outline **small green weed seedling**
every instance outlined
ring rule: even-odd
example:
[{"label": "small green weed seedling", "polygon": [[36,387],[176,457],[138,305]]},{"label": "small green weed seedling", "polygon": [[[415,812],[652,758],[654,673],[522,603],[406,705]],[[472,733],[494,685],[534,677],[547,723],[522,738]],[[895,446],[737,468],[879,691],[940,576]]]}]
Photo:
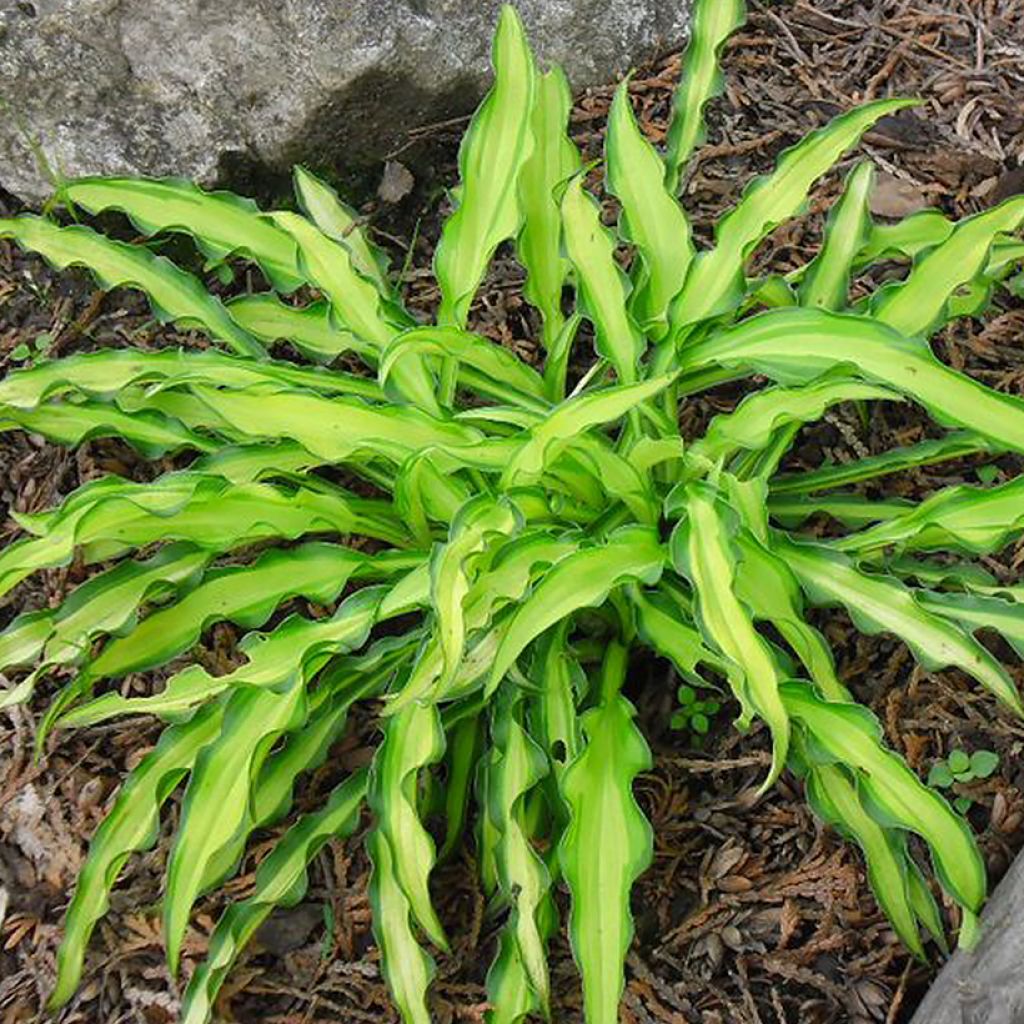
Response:
[{"label": "small green weed seedling", "polygon": [[[949,789],[956,783],[968,783],[989,778],[998,767],[999,759],[998,754],[988,750],[979,750],[970,755],[959,748],[950,753],[946,759],[935,762],[929,772],[928,785],[941,789]],[[954,798],[953,806],[962,813],[966,813],[973,802],[969,796],[959,795]]]},{"label": "small green weed seedling", "polygon": [[670,721],[671,729],[684,730],[691,734],[691,741],[698,746],[707,734],[714,718],[721,709],[721,702],[715,699],[699,697],[696,689],[685,682],[678,688],[677,698],[681,706],[673,715]]}]

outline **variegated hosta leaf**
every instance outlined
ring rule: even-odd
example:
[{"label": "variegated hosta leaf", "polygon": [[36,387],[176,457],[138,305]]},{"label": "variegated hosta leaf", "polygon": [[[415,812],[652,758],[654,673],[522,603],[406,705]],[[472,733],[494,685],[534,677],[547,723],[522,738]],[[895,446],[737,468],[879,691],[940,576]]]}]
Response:
[{"label": "variegated hosta leaf", "polygon": [[[1004,588],[1011,599],[982,594],[936,593],[929,591],[919,591],[915,593],[923,607],[933,613],[956,622],[972,633],[981,629],[992,629],[998,631],[1014,649],[1018,656],[1024,658],[1024,605],[1020,602],[1024,595],[1020,588]],[[994,592],[1002,588],[993,587]]]},{"label": "variegated hosta leaf", "polygon": [[496,653],[488,687],[494,689],[528,645],[548,628],[579,609],[602,604],[615,587],[626,582],[640,582],[652,586],[661,575],[666,554],[654,531],[640,527],[624,527],[610,536],[606,544],[583,549],[561,559],[544,577],[528,597],[517,606]]},{"label": "variegated hosta leaf", "polygon": [[326,394],[353,394],[369,399],[382,399],[382,391],[364,378],[297,366],[290,363],[266,360],[257,362],[213,351],[192,351],[177,349],[153,351],[107,349],[47,362],[9,374],[0,383],[0,408],[33,409],[45,400],[69,394],[78,394],[104,399],[115,398],[127,387],[147,385],[150,393],[191,383],[238,389],[260,385],[276,387],[281,390],[303,389]]},{"label": "variegated hosta leaf", "polygon": [[773,742],[772,768],[762,789],[774,782],[785,765],[789,747],[790,723],[778,692],[783,677],[770,647],[755,629],[751,615],[736,593],[737,562],[733,548],[737,528],[714,487],[704,481],[687,484],[680,497],[685,517],[673,533],[671,544],[673,565],[679,573],[690,580],[696,595],[696,617],[705,640],[727,659],[729,680],[742,706],[741,728],[747,728],[755,714],[764,719],[771,731]]},{"label": "variegated hosta leaf", "polygon": [[550,761],[555,775],[560,775],[578,754],[582,738],[577,716],[577,701],[583,697],[582,683],[585,677],[569,646],[568,639],[570,620],[564,619],[538,640],[534,647],[535,657],[531,677],[540,692],[535,696],[531,724],[531,735],[542,747]]},{"label": "variegated hosta leaf", "polygon": [[874,168],[870,162],[861,162],[849,176],[842,197],[829,215],[821,251],[809,265],[799,290],[799,298],[802,305],[838,311],[847,305],[850,277],[858,254],[868,242],[871,226],[869,200],[874,181]]},{"label": "variegated hosta leaf", "polygon": [[259,343],[232,319],[221,302],[205,290],[200,281],[163,257],[155,255],[142,247],[111,240],[83,225],[60,227],[40,217],[24,215],[14,218],[0,219],[0,238],[11,238],[24,248],[38,253],[54,266],[61,269],[71,265],[84,265],[91,271],[102,286],[108,289],[125,285],[141,289],[147,295],[156,314],[161,320],[200,326],[235,352],[252,357],[259,357],[264,353]]},{"label": "variegated hosta leaf", "polygon": [[535,68],[520,18],[511,4],[503,6],[492,50],[495,82],[474,117],[460,146],[459,161],[461,184],[454,194],[456,208],[446,222],[434,258],[435,273],[442,296],[437,322],[445,326],[464,327],[473,298],[497,244],[517,234],[522,217],[517,192],[518,174],[533,145],[531,114],[533,109]]},{"label": "variegated hosta leaf", "polygon": [[582,395],[564,401],[525,434],[504,471],[502,481],[505,489],[520,483],[536,481],[564,450],[592,428],[621,419],[644,401],[657,395],[673,381],[673,374],[637,383],[621,385]]},{"label": "variegated hosta leaf", "polygon": [[146,848],[156,840],[160,808],[194,764],[199,753],[220,734],[225,712],[225,702],[210,702],[189,720],[165,730],[156,746],[129,775],[110,810],[93,837],[87,859],[79,874],[74,894],[66,915],[63,941],[58,952],[58,978],[48,1004],[54,1008],[62,1006],[71,998],[79,982],[88,940],[96,923],[109,907],[108,895],[130,853]]},{"label": "variegated hosta leaf", "polygon": [[650,768],[651,754],[633,719],[634,708],[620,693],[628,655],[625,647],[613,642],[608,648],[600,682],[599,703],[583,715],[581,725],[586,738],[580,752],[565,771],[559,786],[571,816],[559,849],[559,862],[572,896],[569,928],[574,955],[582,975],[587,1024],[618,1024],[619,1004],[624,985],[623,964],[633,932],[629,900],[633,882],[651,861],[653,840],[651,827],[633,797],[632,784],[637,774]]},{"label": "variegated hosta leaf", "polygon": [[434,327],[421,327],[411,329],[399,335],[387,346],[381,358],[379,369],[380,385],[385,386],[389,376],[400,362],[415,354],[445,356],[457,359],[461,365],[475,369],[493,385],[492,394],[514,400],[508,390],[534,399],[527,407],[544,409],[544,383],[540,376],[530,367],[507,350],[478,335],[452,328]]},{"label": "variegated hosta leaf", "polygon": [[569,347],[562,339],[566,321],[562,311],[562,295],[569,267],[561,251],[562,226],[555,190],[580,168],[580,154],[565,132],[573,99],[563,72],[557,67],[536,76],[533,109],[529,121],[534,148],[520,168],[518,186],[522,225],[517,241],[517,253],[527,272],[524,293],[528,301],[540,311],[543,322],[543,340],[547,355],[545,374],[549,397],[555,401],[563,396]]},{"label": "variegated hosta leaf", "polygon": [[[291,615],[269,633],[250,633],[239,643],[239,651],[246,656],[246,663],[226,674],[215,675],[198,664],[193,664],[171,676],[164,688],[150,697],[125,697],[117,692],[108,692],[61,715],[58,724],[65,727],[92,724],[114,716],[132,713],[147,713],[174,718],[227,690],[243,686],[270,689],[288,685],[295,677],[307,682],[332,656],[362,646],[375,623],[386,618],[384,605],[388,592],[387,587],[368,587],[356,592],[342,603],[333,617],[321,620],[311,620],[299,615]],[[410,610],[403,606],[390,614]]]},{"label": "variegated hosta leaf", "polygon": [[[353,255],[347,247],[321,231],[318,227],[300,215],[288,212],[278,212],[272,215],[273,222],[293,239],[298,248],[300,266],[309,281],[321,291],[330,302],[331,322],[379,352],[407,324],[394,322],[391,308],[384,303],[375,285],[357,270]],[[430,377],[425,366],[412,362],[397,371],[395,381],[404,396],[419,407],[431,412],[438,409]]]},{"label": "variegated hosta leaf", "polygon": [[760,314],[683,350],[681,357],[684,384],[687,372],[706,370],[711,364],[742,373],[761,372],[784,384],[805,383],[838,366],[848,366],[863,377],[890,386],[923,405],[939,422],[966,428],[1005,450],[1024,451],[1024,400],[988,388],[939,362],[921,340],[903,337],[885,325],[863,316],[843,316],[810,309],[787,309]]},{"label": "variegated hosta leaf", "polygon": [[444,666],[443,678],[446,682],[453,676],[462,660],[466,639],[466,620],[463,606],[471,585],[473,575],[467,564],[485,550],[496,537],[510,538],[521,527],[521,519],[513,505],[506,500],[496,500],[480,494],[461,509],[453,521],[447,543],[436,548],[431,560],[432,600]]},{"label": "variegated hosta leaf", "polygon": [[[344,462],[360,452],[368,452],[398,463],[410,454],[431,446],[468,448],[483,440],[479,432],[451,421],[433,417],[411,406],[397,405],[370,405],[355,399],[320,396],[307,392],[285,392],[261,388],[233,391],[218,390],[204,385],[195,385],[190,389],[205,405],[208,411],[207,425],[215,431],[220,422],[226,422],[238,440],[259,441],[288,437],[327,462]],[[500,462],[500,454],[488,460]]]},{"label": "variegated hosta leaf", "polygon": [[900,830],[880,824],[865,807],[857,789],[856,774],[851,778],[849,771],[835,764],[823,763],[808,767],[806,783],[807,797],[813,809],[823,820],[859,845],[866,861],[868,878],[879,904],[906,946],[921,960],[925,957],[918,926],[919,906],[924,913],[920,920],[937,939],[942,939],[941,919],[931,894],[907,848],[906,842]]},{"label": "variegated hosta leaf", "polygon": [[522,692],[504,688],[497,696],[492,728],[495,754],[489,768],[488,804],[486,809],[498,838],[496,850],[497,875],[502,902],[510,907],[497,957],[488,976],[488,989],[496,1008],[490,1017],[491,1022],[521,1020],[529,1011],[549,1016],[549,982],[547,966],[547,942],[557,915],[550,894],[551,876],[544,861],[535,848],[525,804],[527,794],[544,778],[548,769],[547,757],[525,729],[522,720]]},{"label": "variegated hosta leaf", "polygon": [[17,618],[0,637],[0,670],[13,665],[27,665],[41,654],[42,664],[24,684],[0,697],[0,708],[29,699],[39,673],[51,667],[83,661],[89,654],[91,641],[102,635],[119,633],[131,627],[142,604],[157,601],[198,581],[211,554],[186,544],[170,545],[145,562],[126,561],[93,577],[76,589],[58,608],[25,613]]},{"label": "variegated hosta leaf", "polygon": [[635,247],[639,262],[630,299],[630,308],[635,322],[658,341],[666,330],[669,303],[682,288],[693,254],[689,223],[682,208],[664,184],[665,168],[660,157],[640,131],[630,105],[627,79],[617,89],[610,112],[606,140],[607,183],[609,191],[618,198],[622,206],[620,236]]},{"label": "variegated hosta leaf", "polygon": [[727,311],[743,291],[743,266],[754,248],[774,227],[798,212],[814,182],[879,119],[914,102],[896,99],[875,101],[842,115],[783,153],[774,172],[757,179],[745,189],[742,199],[716,226],[714,249],[696,258],[683,290],[672,305],[671,322],[676,333],[681,334],[691,325]]},{"label": "variegated hosta leaf", "polygon": [[974,937],[974,917],[986,895],[986,876],[983,862],[966,820],[955,812],[941,796],[921,783],[899,757],[883,747],[881,725],[868,710],[857,705],[821,701],[806,684],[787,682],[781,690],[788,712],[806,729],[813,747],[812,758],[833,761],[858,771],[861,790],[874,815],[886,823],[919,834],[929,846],[936,872],[944,888],[962,908],[965,920],[961,933],[961,944]]},{"label": "variegated hosta leaf", "polygon": [[684,168],[704,134],[703,114],[707,102],[722,90],[722,78],[718,65],[720,53],[727,39],[744,21],[746,4],[741,0],[697,0],[693,12],[690,41],[684,58],[680,81],[673,98],[672,114],[667,143],[665,181],[670,192],[674,194],[680,190]]},{"label": "variegated hosta leaf", "polygon": [[[167,540],[185,540],[205,549],[219,551],[267,537],[293,538],[322,529],[345,533],[357,531],[396,540],[402,533],[396,522],[388,527],[371,504],[362,499],[347,500],[341,496],[302,489],[288,491],[264,484],[229,485],[225,479],[186,472],[165,477],[151,484],[130,484],[109,477],[82,488],[65,501],[58,514],[37,524],[41,535],[9,545],[0,556],[0,593],[5,593],[34,571],[68,563],[77,547],[86,563],[98,562],[147,544]],[[26,528],[35,529],[31,521],[24,520]],[[386,515],[386,505],[379,510]]]},{"label": "variegated hosta leaf", "polygon": [[954,223],[938,210],[926,209],[913,214],[895,223],[889,224],[872,224],[868,239],[858,255],[858,266],[863,266],[886,259],[912,259],[918,254],[944,242],[954,230]]},{"label": "variegated hosta leaf", "polygon": [[395,870],[394,855],[385,833],[379,829],[372,829],[367,837],[367,850],[372,866],[369,887],[370,900],[373,911],[373,931],[381,952],[382,970],[393,1000],[405,1024],[431,1024],[431,1016],[427,1006],[427,991],[435,973],[434,961],[418,942],[410,918],[410,902],[403,890]]},{"label": "variegated hosta leaf", "polygon": [[129,414],[109,405],[85,402],[51,403],[31,410],[0,409],[0,432],[17,429],[38,433],[59,444],[73,446],[98,437],[121,437],[149,459],[188,448],[210,454],[218,446],[158,412],[139,411]]},{"label": "variegated hosta leaf", "polygon": [[269,551],[250,565],[225,567],[208,572],[201,584],[176,603],[158,610],[146,618],[131,632],[110,642],[87,666],[85,671],[94,679],[117,677],[170,661],[177,654],[194,645],[203,631],[216,621],[230,621],[247,629],[262,626],[276,607],[290,596],[300,596],[323,605],[334,600],[354,573],[372,573],[372,562],[365,556],[344,546],[311,543],[290,549]]},{"label": "variegated hosta leaf", "polygon": [[851,699],[847,689],[837,676],[831,650],[825,638],[806,620],[803,596],[798,581],[786,563],[748,531],[742,531],[737,538],[740,560],[736,574],[736,593],[752,612],[755,618],[771,622],[794,651],[823,695],[830,700],[846,701]]},{"label": "variegated hosta leaf", "polygon": [[1016,197],[1007,200],[996,208],[963,221],[955,227],[949,237],[919,258],[908,277],[903,281],[880,289],[871,301],[871,315],[906,335],[925,334],[943,321],[943,311],[959,287],[972,281],[987,263],[992,244],[1000,233],[1015,231],[1024,221],[1024,197]]},{"label": "variegated hosta leaf", "polygon": [[[441,685],[444,661],[440,638],[435,632],[419,653],[414,669],[399,691],[393,695],[386,711],[394,714],[412,702],[429,699],[435,702],[458,695],[478,685],[487,674],[499,645],[508,631],[510,617],[506,614],[500,626],[488,630],[495,618],[508,603],[521,601],[534,579],[542,574],[547,567],[557,564],[578,550],[578,542],[573,537],[553,537],[545,531],[528,531],[496,550],[490,563],[474,582],[464,600],[463,615],[467,634],[476,634],[479,639],[463,659],[455,675],[446,686]],[[498,685],[496,680],[488,688]]]},{"label": "variegated hosta leaf", "polygon": [[661,656],[668,658],[683,677],[692,681],[699,681],[698,666],[703,664],[726,676],[730,665],[723,656],[706,645],[695,623],[692,603],[682,601],[678,589],[663,582],[657,588],[647,591],[631,588],[630,599],[636,614],[636,625],[639,636],[647,645]]},{"label": "variegated hosta leaf", "polygon": [[926,668],[933,669],[955,666],[972,676],[1015,711],[1024,714],[1024,708],[1013,681],[996,659],[966,631],[928,611],[917,599],[913,591],[894,578],[862,572],[844,555],[819,545],[800,543],[776,535],[772,542],[773,547],[797,577],[812,603],[829,606],[841,604],[847,609],[857,628],[866,633],[890,632],[901,638]]},{"label": "variegated hosta leaf", "polygon": [[333,838],[345,838],[356,828],[366,787],[366,773],[364,769],[335,789],[322,809],[306,815],[287,831],[257,870],[254,891],[244,900],[230,906],[218,922],[211,937],[207,957],[192,975],[182,1005],[181,1024],[207,1024],[212,1014],[214,1001],[227,973],[256,931],[276,907],[294,905],[304,897],[308,885],[307,868],[323,846]]},{"label": "variegated hosta leaf", "polygon": [[687,458],[713,464],[740,449],[756,450],[768,447],[777,429],[794,423],[812,422],[819,419],[830,406],[846,401],[875,399],[879,400],[902,401],[899,393],[881,386],[848,379],[827,377],[798,387],[772,387],[746,397],[732,413],[716,415],[703,436],[689,446]]},{"label": "variegated hosta leaf", "polygon": [[354,269],[373,282],[381,296],[388,301],[394,301],[393,289],[387,275],[387,255],[371,242],[359,223],[359,218],[355,211],[345,204],[331,187],[303,167],[295,166],[293,177],[295,194],[303,210],[324,234],[343,245],[349,251]]},{"label": "variegated hosta leaf", "polygon": [[331,322],[331,305],[325,300],[319,300],[302,307],[286,305],[275,294],[267,292],[240,296],[225,303],[229,314],[241,327],[267,345],[282,340],[287,341],[306,357],[318,362],[328,362],[348,351],[355,352],[372,365],[378,351],[373,345]]},{"label": "variegated hosta leaf", "polygon": [[303,284],[294,243],[262,214],[253,202],[226,191],[207,192],[182,179],[121,178],[86,177],[63,183],[58,192],[58,198],[95,214],[112,209],[125,213],[137,229],[148,236],[164,231],[179,231],[189,234],[210,262],[219,262],[236,253],[251,258],[263,269],[277,290],[291,292]]},{"label": "variegated hosta leaf", "polygon": [[612,233],[601,224],[599,206],[583,189],[582,173],[571,178],[561,200],[561,212],[566,252],[575,271],[581,309],[594,326],[596,348],[599,354],[613,366],[622,385],[636,382],[639,360],[647,346],[644,338],[629,312],[628,304],[629,284],[615,257],[615,245]]},{"label": "variegated hosta leaf", "polygon": [[413,703],[388,719],[384,729],[384,737],[374,759],[370,780],[369,803],[375,817],[374,832],[388,846],[391,871],[406,900],[414,920],[437,947],[447,950],[447,940],[432,903],[428,886],[429,874],[435,859],[435,844],[418,817],[417,800],[420,772],[441,760],[445,749],[445,738],[436,706]]},{"label": "variegated hosta leaf", "polygon": [[308,715],[304,688],[300,680],[294,680],[288,688],[281,691],[250,687],[239,688],[226,703],[221,734],[201,751],[194,766],[183,803],[179,830],[168,863],[163,903],[164,941],[169,968],[174,975],[192,907],[209,875],[210,862],[244,825],[251,812],[248,796],[263,762],[278,737],[302,727]]},{"label": "variegated hosta leaf", "polygon": [[835,488],[916,467],[923,467],[988,451],[992,443],[965,431],[956,431],[936,440],[928,440],[904,447],[895,448],[878,455],[858,458],[849,462],[824,466],[819,469],[802,473],[781,474],[771,480],[772,493],[777,495],[792,494],[804,494]]},{"label": "variegated hosta leaf", "polygon": [[1024,528],[1024,477],[1019,477],[1004,484],[989,488],[962,486],[943,489],[918,505],[908,508],[905,513],[869,529],[835,542],[836,548],[864,556],[871,556],[884,548],[893,547],[903,550],[923,550],[954,549],[976,554],[996,552]]}]

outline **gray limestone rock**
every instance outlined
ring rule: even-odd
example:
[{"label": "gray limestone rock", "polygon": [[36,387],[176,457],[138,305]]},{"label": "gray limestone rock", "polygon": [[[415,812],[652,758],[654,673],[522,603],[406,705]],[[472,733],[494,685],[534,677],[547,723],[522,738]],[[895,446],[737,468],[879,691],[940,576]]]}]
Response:
[{"label": "gray limestone rock", "polygon": [[[359,168],[377,163],[414,127],[471,110],[487,85],[490,40],[500,4],[493,0],[0,0],[0,185],[34,203],[52,191],[40,157],[61,174],[133,173],[182,175],[207,183],[232,179],[235,167],[282,171],[303,160],[321,168]],[[575,88],[611,80],[615,74],[686,39],[689,0],[517,0],[540,63],[561,62]]]}]

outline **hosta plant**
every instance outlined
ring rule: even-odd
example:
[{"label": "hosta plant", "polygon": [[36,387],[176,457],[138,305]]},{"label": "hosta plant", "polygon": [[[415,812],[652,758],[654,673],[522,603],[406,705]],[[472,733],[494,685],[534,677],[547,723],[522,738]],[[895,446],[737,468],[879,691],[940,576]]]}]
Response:
[{"label": "hosta plant", "polygon": [[[53,1006],[73,997],[91,936],[128,856],[152,843],[171,794],[184,790],[163,892],[164,940],[173,972],[197,897],[233,875],[253,833],[286,818],[303,777],[326,760],[356,702],[372,702],[380,735],[370,768],[343,781],[323,807],[293,822],[260,865],[251,894],[224,913],[184,994],[183,1021],[207,1021],[226,973],[272,908],[302,898],[309,861],[328,839],[354,830],[366,805],[374,928],[394,1003],[409,1024],[426,1023],[435,956],[449,945],[430,893],[434,864],[470,848],[500,933],[487,984],[492,1023],[549,1014],[548,942],[567,926],[591,1024],[616,1022],[631,934],[630,889],[652,858],[652,832],[632,789],[652,758],[625,690],[640,651],[666,660],[689,686],[731,690],[741,731],[763,722],[773,750],[762,790],[788,767],[802,777],[814,810],[862,848],[873,891],[900,938],[918,956],[952,924],[969,944],[987,885],[968,822],[885,745],[879,723],[837,677],[830,645],[808,617],[810,607],[843,608],[862,632],[899,637],[926,669],[958,668],[1016,714],[1022,706],[1010,672],[975,636],[993,628],[1024,654],[1024,590],[993,579],[975,560],[1004,546],[1024,525],[1024,480],[942,489],[921,502],[862,500],[850,485],[972,453],[1024,453],[1024,400],[988,388],[937,360],[928,339],[953,318],[980,314],[1023,256],[1024,196],[957,223],[932,210],[891,225],[871,221],[872,165],[853,165],[813,260],[785,276],[752,277],[749,258],[769,231],[800,212],[811,188],[874,124],[908,104],[887,98],[845,113],[782,154],[775,169],[739,194],[706,249],[695,246],[680,195],[707,103],[719,87],[718,52],[744,15],[736,0],[699,1],[664,150],[639,130],[624,82],[610,107],[602,185],[620,214],[613,228],[587,186],[594,175],[566,134],[571,95],[559,70],[538,71],[513,8],[503,10],[494,45],[495,81],[461,143],[460,178],[433,260],[440,300],[434,324],[413,317],[362,224],[331,188],[301,168],[294,174],[298,211],[262,212],[250,201],[176,180],[93,178],[63,183],[58,203],[87,215],[120,210],[143,237],[188,234],[213,271],[238,258],[260,267],[269,287],[222,303],[194,274],[143,243],[124,244],[84,225],[28,215],[0,221],[0,235],[60,266],[86,265],[103,285],[143,289],[160,318],[205,330],[211,345],[187,350],[104,349],[39,363],[0,380],[0,421],[65,444],[117,435],[147,455],[179,455],[178,468],[144,484],[112,476],[85,483],[54,510],[15,517],[26,535],[0,553],[0,593],[36,572],[77,559],[96,571],[58,607],[22,613],[0,637],[0,663],[13,682],[4,702],[26,701],[44,675],[62,683],[41,721],[40,744],[58,730],[144,713],[167,724],[158,743],[129,774],[95,835],[67,913]],[[938,426],[931,440],[807,473],[779,469],[800,429],[845,402],[867,411],[877,402],[917,403]],[[537,323],[537,367],[472,328],[472,304],[497,247],[512,243]],[[679,411],[722,381],[749,381],[748,396],[695,437],[681,437]],[[245,630],[230,671],[215,675],[187,655],[216,621]],[[118,686],[127,674],[171,664],[165,683],[145,697]],[[270,358],[267,346],[284,338],[306,361]],[[833,517],[827,540],[804,526],[815,511]],[[904,267],[872,291],[877,262]],[[341,354],[361,360],[365,374],[334,368]]]}]

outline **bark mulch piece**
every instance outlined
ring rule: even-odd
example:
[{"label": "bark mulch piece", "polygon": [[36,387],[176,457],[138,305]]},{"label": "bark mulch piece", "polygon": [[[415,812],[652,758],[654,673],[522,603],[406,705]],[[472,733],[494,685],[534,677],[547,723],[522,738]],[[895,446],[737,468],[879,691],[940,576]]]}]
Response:
[{"label": "bark mulch piece", "polygon": [[[700,747],[667,727],[676,682],[655,662],[638,666],[630,690],[656,758],[637,788],[656,835],[655,859],[635,893],[636,939],[629,957],[623,1020],[638,1024],[800,1024],[907,1020],[944,958],[933,946],[929,964],[916,963],[896,939],[869,894],[859,853],[813,821],[796,782],[788,777],[759,802],[754,795],[769,762],[766,730],[736,735],[727,704]],[[781,4],[753,1],[747,26],[726,47],[726,93],[711,106],[710,131],[684,195],[701,243],[753,175],[767,170],[782,150],[840,110],[876,96],[917,95],[923,104],[881,122],[861,147],[880,167],[875,215],[901,217],[927,204],[962,217],[1024,189],[1024,6],[1011,0],[805,0]],[[0,1024],[36,1021],[53,980],[61,913],[93,832],[118,782],[159,735],[151,721],[129,721],[65,734],[37,763],[31,750],[42,701],[0,717]],[[396,1020],[380,976],[366,893],[367,862],[359,833],[346,843],[333,842],[317,858],[304,904],[278,914],[228,979],[218,1004],[221,1019],[286,1024]],[[958,786],[995,883],[1024,842],[1024,728],[956,672],[928,674],[892,638],[859,636],[842,613],[817,616],[837,652],[841,677],[883,721],[888,742],[922,773],[955,748],[995,750],[1000,768],[984,782]],[[158,327],[138,294],[98,292],[82,272],[56,273],[0,242],[0,373],[31,358],[113,345],[202,345],[201,337]],[[170,810],[155,849],[131,859],[94,938],[82,988],[58,1022],[174,1022],[180,989],[163,964],[159,921],[160,878],[177,810]],[[85,480],[111,471],[143,481],[179,462],[147,463],[118,441],[94,441],[71,453],[16,431],[0,435],[0,544],[17,535],[7,512],[45,509]],[[364,210],[399,267],[410,307],[428,313],[438,299],[427,269],[444,201],[435,181],[452,181],[455,146],[464,121],[424,128],[410,143],[444,155],[410,192],[385,188]],[[434,889],[454,950],[439,960],[432,1007],[438,1022],[482,1021],[496,925],[487,919],[468,852],[437,870]],[[1003,296],[986,322],[962,322],[935,341],[941,356],[994,387],[1024,395],[1024,304]],[[846,460],[924,437],[935,428],[913,407],[881,406],[866,424],[844,407],[804,431],[789,458],[790,469]],[[500,253],[472,314],[475,327],[534,361],[537,323],[521,297],[522,272]],[[755,255],[760,266],[783,272],[815,251],[826,211],[855,155],[817,185],[804,216],[777,229]],[[237,879],[202,901],[187,940],[184,974],[203,956],[210,930],[226,901],[244,894],[274,834],[262,834],[248,854]],[[300,789],[297,811],[313,808],[342,773],[369,758],[376,725],[369,713],[361,715],[329,763]],[[638,72],[630,91],[651,140],[664,139],[678,55]],[[871,485],[869,495],[919,497],[953,482],[978,482],[980,459],[900,475]],[[33,576],[0,607],[0,624],[21,610],[54,604],[86,575],[76,564]],[[599,154],[613,86],[578,97],[573,132],[590,157]],[[554,1020],[581,1021],[579,986],[567,943],[553,942]],[[685,410],[682,429],[693,432],[741,396],[725,387]],[[230,658],[237,633],[221,626],[205,639],[202,658]],[[1005,581],[1018,578],[1024,547],[1018,544],[986,565]],[[1009,479],[1022,469],[1015,458],[1000,458],[984,478]],[[1008,649],[992,640],[1019,682],[1023,674]],[[124,682],[139,691],[155,685],[151,675]]]}]

